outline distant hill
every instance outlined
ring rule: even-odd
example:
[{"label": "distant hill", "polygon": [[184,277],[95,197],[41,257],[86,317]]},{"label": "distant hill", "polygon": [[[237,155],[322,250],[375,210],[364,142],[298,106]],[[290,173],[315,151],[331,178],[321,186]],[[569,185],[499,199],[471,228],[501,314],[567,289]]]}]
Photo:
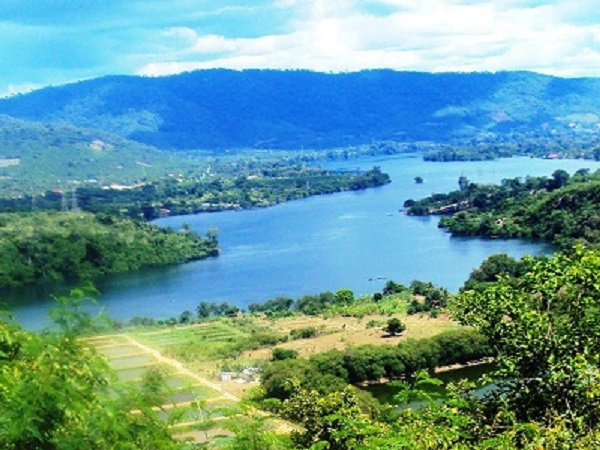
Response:
[{"label": "distant hill", "polygon": [[548,134],[554,130],[573,132],[600,132],[600,79],[564,79],[525,72],[473,73],[469,74],[447,73],[437,74],[375,70],[352,73],[330,74],[302,71],[249,70],[244,71],[206,70],[159,78],[112,76],[41,90],[0,101],[0,113],[29,120],[72,124],[80,127],[100,129],[132,140],[166,149],[291,148],[318,148],[369,143],[375,140],[447,140],[451,138],[468,138],[484,133],[531,132]]},{"label": "distant hill", "polygon": [[57,188],[63,189],[75,186],[82,182],[103,184],[132,182],[164,175],[170,168],[181,167],[182,163],[176,155],[100,130],[86,129],[64,124],[45,124],[16,119],[6,116],[0,116],[0,191],[3,195],[18,194]]}]

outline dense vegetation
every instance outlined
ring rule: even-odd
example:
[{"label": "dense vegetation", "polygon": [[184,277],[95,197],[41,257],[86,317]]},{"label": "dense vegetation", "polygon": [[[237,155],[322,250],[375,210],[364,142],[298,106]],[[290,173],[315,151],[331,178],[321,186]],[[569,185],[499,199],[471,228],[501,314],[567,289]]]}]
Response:
[{"label": "dense vegetation", "polygon": [[[115,387],[114,376],[105,359],[98,355],[92,346],[83,344],[77,337],[80,332],[92,325],[88,317],[76,312],[86,294],[78,289],[71,298],[63,299],[63,306],[72,306],[76,309],[56,309],[52,314],[62,328],[38,334],[26,332],[4,318],[0,319],[0,428],[0,448],[10,450],[33,449],[107,449],[112,448],[135,449],[148,448],[160,449],[181,448],[171,437],[166,423],[149,408],[153,400],[164,395],[161,385],[150,377],[145,378],[138,389],[128,386]],[[137,414],[131,413],[135,409],[139,410]]]},{"label": "dense vegetation", "polygon": [[0,214],[0,287],[13,287],[25,284],[88,277],[101,274],[134,270],[143,267],[185,262],[218,254],[216,235],[210,234],[207,238],[203,238],[188,230],[177,232],[141,222],[115,218],[107,215],[95,215],[76,211],[63,213],[40,212],[21,214]]},{"label": "dense vegetation", "polygon": [[[431,370],[437,367],[460,363],[464,363],[490,356],[492,351],[482,336],[470,330],[449,331],[428,339],[402,341],[398,346],[378,346],[368,345],[326,352],[314,356],[309,359],[288,359],[272,363],[264,370],[261,383],[264,389],[265,402],[273,403],[267,399],[274,398],[281,400],[289,399],[296,387],[317,391],[322,394],[330,393],[349,383],[354,384],[370,381],[377,382],[383,378],[394,379],[411,377],[421,370]],[[289,383],[290,378],[294,380],[295,386]]]},{"label": "dense vegetation", "polygon": [[560,170],[555,171],[550,178],[542,177],[529,177],[524,180],[517,178],[503,181],[501,186],[473,184],[463,177],[459,180],[460,190],[445,194],[436,194],[419,201],[408,200],[405,205],[408,209],[408,214],[420,215],[431,214],[453,214],[442,218],[439,225],[457,235],[476,235],[492,237],[512,237],[535,238],[546,240],[567,248],[577,241],[595,245],[600,244],[600,217],[597,212],[600,205],[600,174],[590,174],[583,168],[571,178],[567,172]]},{"label": "dense vegetation", "polygon": [[283,202],[315,195],[326,194],[349,190],[360,190],[384,185],[390,182],[390,178],[377,167],[363,173],[338,173],[322,170],[283,165],[285,167],[262,168],[251,175],[199,177],[191,178],[180,177],[133,186],[111,188],[93,187],[82,187],[69,192],[59,191],[49,191],[42,195],[27,196],[0,199],[0,211],[30,211],[33,204],[36,208],[59,211],[67,209],[76,204],[78,208],[95,213],[105,213],[149,220],[163,215],[190,214],[199,212],[269,206]]},{"label": "dense vegetation", "polygon": [[460,290],[462,292],[471,290],[481,292],[494,283],[501,277],[519,278],[532,269],[533,263],[537,260],[543,260],[546,256],[538,256],[534,258],[530,258],[517,260],[505,254],[495,254],[485,259],[481,264],[479,268],[474,269]]},{"label": "dense vegetation", "polygon": [[544,158],[571,158],[600,159],[600,136],[594,133],[586,133],[560,132],[556,131],[549,135],[535,132],[511,133],[492,136],[484,135],[450,144],[440,144],[429,149],[424,149],[424,161],[444,162],[449,161],[471,161],[492,160],[498,158],[520,155]]},{"label": "dense vegetation", "polygon": [[558,131],[577,136],[597,130],[599,99],[598,81],[594,79],[563,79],[523,72],[479,73],[464,74],[444,73],[436,74],[374,70],[351,73],[330,74],[302,71],[245,70],[205,70],[159,78],[112,76],[46,89],[0,101],[0,113],[35,121],[65,122],[79,127],[99,129],[161,148],[172,149],[288,148],[327,148],[370,143],[374,140],[447,141],[448,137],[470,138],[479,134],[500,135],[509,132],[534,132],[550,138]]}]

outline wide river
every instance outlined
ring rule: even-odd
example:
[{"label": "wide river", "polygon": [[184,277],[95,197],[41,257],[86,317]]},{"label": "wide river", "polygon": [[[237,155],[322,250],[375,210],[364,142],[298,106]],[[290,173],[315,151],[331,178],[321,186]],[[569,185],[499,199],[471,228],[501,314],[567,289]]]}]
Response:
[{"label": "wide river", "polygon": [[[559,167],[571,173],[580,168],[599,169],[600,164],[593,161],[516,158],[485,162],[436,163],[423,161],[418,155],[384,158],[368,158],[327,164],[329,168],[367,169],[377,164],[392,177],[392,183],[381,188],[314,197],[263,209],[172,217],[155,221],[158,225],[179,228],[184,222],[200,233],[211,227],[219,228],[220,257],[169,267],[151,269],[99,279],[95,283],[101,293],[100,303],[113,318],[124,319],[139,316],[167,318],[195,308],[203,300],[214,302],[227,301],[242,307],[252,302],[260,302],[279,295],[296,296],[347,287],[359,294],[380,291],[387,278],[407,284],[414,279],[429,280],[456,292],[472,270],[491,254],[503,252],[515,257],[551,252],[549,245],[525,241],[453,237],[437,228],[438,217],[420,218],[406,216],[399,212],[405,200],[456,189],[459,176],[464,175],[472,182],[499,182],[503,179],[529,175],[549,175]],[[48,287],[34,287],[0,294],[19,321],[28,328],[38,328],[47,324],[47,311],[53,304]],[[420,185],[414,182],[414,176],[420,176],[426,181]]]}]

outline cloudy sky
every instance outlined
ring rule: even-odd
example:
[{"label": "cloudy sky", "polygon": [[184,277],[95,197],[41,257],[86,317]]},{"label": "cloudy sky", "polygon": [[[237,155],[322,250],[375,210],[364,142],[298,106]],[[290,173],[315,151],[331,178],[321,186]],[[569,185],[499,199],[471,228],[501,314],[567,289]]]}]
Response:
[{"label": "cloudy sky", "polygon": [[561,76],[600,76],[600,8],[595,0],[216,0],[0,0],[0,96],[53,84],[58,84],[110,74],[166,75],[201,68],[301,68],[322,71],[353,71],[368,68],[391,68],[400,70],[459,71],[529,70]]}]

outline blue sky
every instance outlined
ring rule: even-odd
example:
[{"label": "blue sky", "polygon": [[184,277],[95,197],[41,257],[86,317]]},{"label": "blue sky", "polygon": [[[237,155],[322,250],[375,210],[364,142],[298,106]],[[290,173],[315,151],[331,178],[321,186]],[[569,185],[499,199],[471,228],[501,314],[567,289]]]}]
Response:
[{"label": "blue sky", "polygon": [[550,1],[546,0],[159,0],[1,0],[0,6],[0,95],[27,91],[38,87],[112,74],[166,75],[194,69],[220,67],[239,69],[249,68],[308,69],[322,71],[351,71],[370,68],[390,68],[399,70],[464,71],[529,70],[561,76],[600,76],[600,11],[595,0]]}]

